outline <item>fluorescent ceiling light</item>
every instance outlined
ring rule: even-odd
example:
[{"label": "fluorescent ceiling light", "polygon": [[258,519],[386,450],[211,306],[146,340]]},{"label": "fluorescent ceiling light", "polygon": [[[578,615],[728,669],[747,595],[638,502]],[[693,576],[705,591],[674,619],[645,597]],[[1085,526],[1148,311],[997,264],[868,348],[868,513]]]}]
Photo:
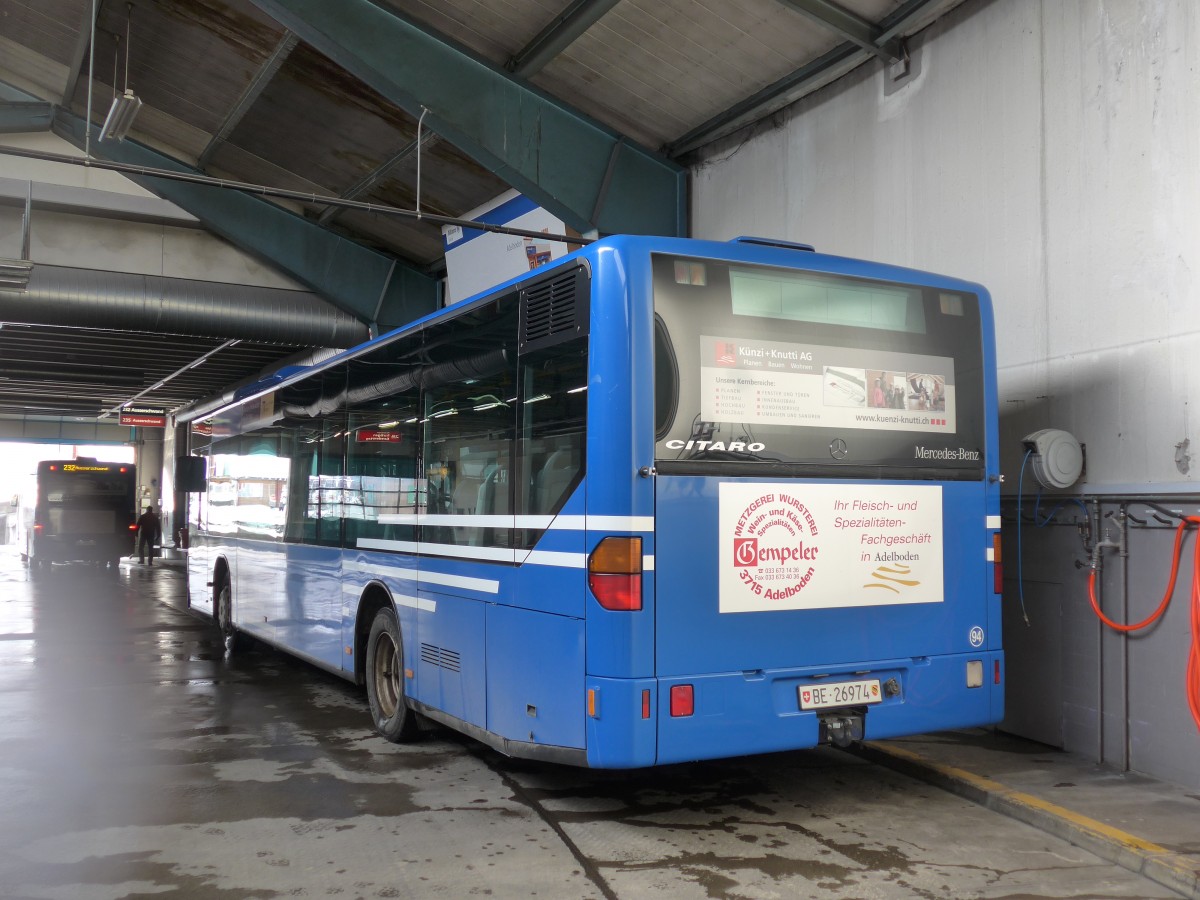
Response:
[{"label": "fluorescent ceiling light", "polygon": [[123,93],[114,97],[112,105],[101,129],[99,136],[100,142],[108,139],[122,141],[128,133],[138,112],[142,105],[142,101],[134,94],[132,90],[127,88]]}]

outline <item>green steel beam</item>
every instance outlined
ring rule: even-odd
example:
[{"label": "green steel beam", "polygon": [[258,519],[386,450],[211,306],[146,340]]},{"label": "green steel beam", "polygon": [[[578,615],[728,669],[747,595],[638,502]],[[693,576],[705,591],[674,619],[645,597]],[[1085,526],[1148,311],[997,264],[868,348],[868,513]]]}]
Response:
[{"label": "green steel beam", "polygon": [[620,0],[576,0],[560,14],[525,47],[516,53],[505,66],[508,71],[525,78],[530,78],[613,8]]},{"label": "green steel beam", "polygon": [[809,18],[889,64],[902,58],[904,52],[902,44],[897,38],[880,40],[883,29],[831,0],[778,0],[784,5]]},{"label": "green steel beam", "polygon": [[0,102],[0,133],[23,133],[49,130],[54,114],[54,105],[47,102],[33,101],[34,102],[14,101],[10,102]]},{"label": "green steel beam", "polygon": [[619,134],[456,45],[448,39],[369,0],[251,0],[260,9],[416,119],[426,110],[425,125],[522,193],[580,232],[686,235],[686,171],[677,164],[624,138]]},{"label": "green steel beam", "polygon": [[[414,139],[354,184],[339,194],[340,199],[354,199],[369,191],[386,178],[400,165],[420,149],[427,151],[439,140],[435,133],[427,131],[423,133],[419,141]],[[318,224],[325,225],[343,212],[345,208],[330,206],[317,218]]]},{"label": "green steel beam", "polygon": [[[205,185],[129,175],[133,181],[197,217],[209,229],[296,279],[342,310],[383,331],[413,320],[437,308],[438,282],[403,261],[357,244],[281,207],[241,192]],[[99,142],[94,126],[91,144],[94,154],[108,160],[201,175],[197,170],[130,140]],[[55,118],[54,132],[81,148],[85,145],[84,119],[60,110]]]},{"label": "green steel beam", "polygon": [[[848,40],[830,51],[730,107],[670,143],[663,151],[672,159],[676,159],[762,119],[839,77],[871,58],[870,51],[863,49],[857,41]],[[872,40],[877,48],[888,46],[903,32],[923,17],[940,0],[906,0],[872,28]]]},{"label": "green steel beam", "polygon": [[69,110],[72,103],[84,61],[89,49],[98,13],[98,3],[83,4],[78,25],[78,35],[74,46],[60,105]]},{"label": "green steel beam", "polygon": [[213,154],[234,130],[267,87],[299,42],[298,38],[286,31],[270,56],[258,70],[205,148],[197,160],[198,169],[206,170]]}]

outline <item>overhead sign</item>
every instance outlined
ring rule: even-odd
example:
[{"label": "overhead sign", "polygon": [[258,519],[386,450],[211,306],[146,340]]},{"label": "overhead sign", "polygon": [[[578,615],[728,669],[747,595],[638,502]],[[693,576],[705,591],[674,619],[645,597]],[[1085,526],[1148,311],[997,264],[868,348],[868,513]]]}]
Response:
[{"label": "overhead sign", "polygon": [[453,225],[443,227],[443,233],[447,271],[447,304],[458,301],[535,269],[565,255],[571,249],[566,243],[549,240],[548,234],[563,234],[566,230],[563,222],[516,191],[509,191],[494,200],[465,214],[464,218],[480,222],[547,234],[546,238],[534,238],[495,233]]},{"label": "overhead sign", "polygon": [[122,408],[119,415],[119,424],[123,426],[150,427],[166,427],[166,410],[160,407],[136,406],[130,405]]},{"label": "overhead sign", "polygon": [[359,429],[355,432],[356,438],[356,442],[363,443],[400,443],[402,439],[401,432],[396,431]]}]

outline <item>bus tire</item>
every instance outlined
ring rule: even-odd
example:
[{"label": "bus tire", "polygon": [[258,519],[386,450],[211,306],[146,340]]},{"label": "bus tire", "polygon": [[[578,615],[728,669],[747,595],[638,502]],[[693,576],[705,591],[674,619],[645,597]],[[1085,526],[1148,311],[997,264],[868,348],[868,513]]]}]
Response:
[{"label": "bus tire", "polygon": [[218,624],[221,632],[226,653],[231,654],[245,648],[246,641],[244,637],[234,626],[232,614],[232,594],[230,582],[226,579],[221,582],[221,588],[216,599]]},{"label": "bus tire", "polygon": [[378,733],[390,742],[397,743],[410,742],[417,737],[419,729],[416,714],[408,707],[404,689],[404,664],[403,647],[398,620],[394,610],[385,606],[374,615],[368,639],[365,664],[367,694],[373,720]]}]

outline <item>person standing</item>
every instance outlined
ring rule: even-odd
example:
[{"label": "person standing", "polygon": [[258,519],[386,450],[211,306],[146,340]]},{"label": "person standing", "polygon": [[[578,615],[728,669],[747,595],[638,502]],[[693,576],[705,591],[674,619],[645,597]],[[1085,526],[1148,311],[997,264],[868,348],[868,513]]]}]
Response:
[{"label": "person standing", "polygon": [[149,558],[149,565],[153,565],[154,552],[161,535],[161,522],[151,506],[146,506],[144,511],[137,521],[137,543],[139,559],[139,563],[145,563],[147,555]]}]

